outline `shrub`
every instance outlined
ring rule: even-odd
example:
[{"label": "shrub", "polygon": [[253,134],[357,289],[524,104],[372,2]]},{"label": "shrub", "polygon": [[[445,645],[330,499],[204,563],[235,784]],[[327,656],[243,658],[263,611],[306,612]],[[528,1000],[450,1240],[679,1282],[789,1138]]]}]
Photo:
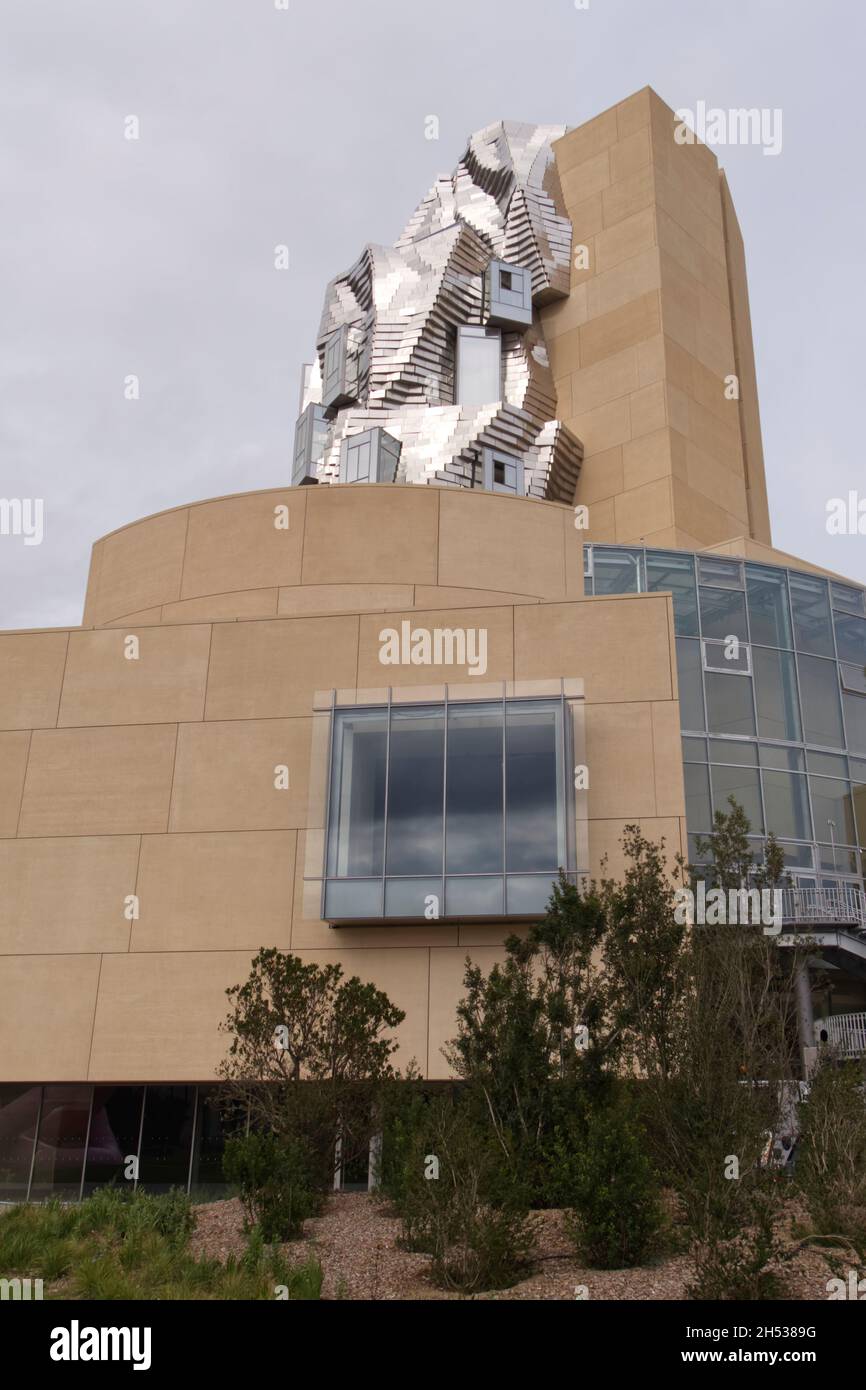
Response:
[{"label": "shrub", "polygon": [[195,1219],[189,1196],[181,1189],[175,1188],[164,1194],[153,1194],[141,1188],[131,1190],[108,1186],[98,1190],[77,1209],[77,1227],[81,1232],[101,1230],[115,1232],[123,1236],[147,1232],[153,1232],[165,1238],[170,1244],[183,1245],[194,1227]]},{"label": "shrub", "polygon": [[801,1108],[802,1124],[796,1171],[798,1184],[806,1199],[812,1220],[819,1234],[841,1236],[849,1241],[862,1259],[866,1259],[866,1099],[863,1070],[858,1063],[842,1063],[827,1057],[813,1075],[807,1102]]},{"label": "shrub", "polygon": [[307,1145],[298,1137],[279,1138],[264,1133],[228,1139],[224,1150],[223,1169],[227,1181],[238,1188],[241,1201],[249,1224],[258,1226],[265,1243],[295,1239],[301,1234],[304,1220],[321,1212],[324,1194],[316,1183],[316,1166]]},{"label": "shrub", "polygon": [[785,1290],[776,1265],[783,1254],[774,1234],[778,1205],[772,1190],[772,1175],[766,1175],[750,1194],[748,1226],[737,1234],[724,1234],[718,1223],[710,1221],[706,1226],[704,1238],[692,1246],[695,1276],[687,1291],[690,1298],[697,1300],[722,1301],[756,1301],[777,1299],[783,1296]]},{"label": "shrub", "polygon": [[525,1195],[516,1180],[513,1158],[500,1139],[474,1121],[467,1105],[446,1095],[431,1102],[406,1144],[404,1168],[396,1202],[403,1220],[403,1246],[430,1254],[432,1276],[439,1285],[468,1292],[512,1286],[523,1276],[530,1259],[534,1231],[528,1219]]},{"label": "shrub", "polygon": [[571,1188],[570,1210],[566,1218],[566,1231],[592,1267],[617,1268],[638,1265],[644,1261],[658,1238],[662,1222],[657,1179],[645,1149],[644,1137],[621,1104],[610,1109],[594,1113],[590,1118],[584,1142],[572,1155],[562,1153],[563,1183]]}]

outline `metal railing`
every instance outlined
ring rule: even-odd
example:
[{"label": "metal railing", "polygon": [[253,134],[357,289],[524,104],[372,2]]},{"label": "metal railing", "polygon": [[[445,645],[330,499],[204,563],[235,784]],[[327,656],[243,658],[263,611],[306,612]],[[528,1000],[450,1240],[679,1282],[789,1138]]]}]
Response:
[{"label": "metal railing", "polygon": [[866,931],[866,900],[855,886],[840,885],[832,888],[791,888],[782,890],[782,913],[784,922],[800,925],[818,923],[843,925]]},{"label": "metal railing", "polygon": [[837,1050],[840,1056],[850,1059],[866,1056],[866,1012],[856,1012],[832,1016],[826,1019],[816,1020],[815,1027],[816,1039]]}]

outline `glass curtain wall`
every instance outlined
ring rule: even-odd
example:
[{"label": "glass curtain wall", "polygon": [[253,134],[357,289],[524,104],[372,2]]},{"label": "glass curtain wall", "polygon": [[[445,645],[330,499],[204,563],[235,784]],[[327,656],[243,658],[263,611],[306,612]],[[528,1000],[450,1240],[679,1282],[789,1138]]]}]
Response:
[{"label": "glass curtain wall", "polygon": [[585,547],[586,593],[671,592],[674,606],[688,824],[692,839],[711,830],[713,811],[727,809],[727,797],[734,796],[745,807],[757,837],[772,830],[783,841],[789,867],[816,874],[861,875],[863,867],[861,852],[866,840],[866,598],[863,590],[816,575],[720,556],[593,545]]}]

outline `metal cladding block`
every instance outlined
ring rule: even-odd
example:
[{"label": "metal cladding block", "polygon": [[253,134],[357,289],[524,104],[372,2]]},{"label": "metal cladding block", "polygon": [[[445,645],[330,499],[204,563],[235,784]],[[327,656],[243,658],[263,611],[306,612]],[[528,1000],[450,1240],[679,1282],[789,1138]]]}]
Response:
[{"label": "metal cladding block", "polygon": [[359,326],[343,323],[327,340],[324,347],[324,359],[322,373],[322,406],[333,411],[356,402],[360,397],[365,366],[366,336]]},{"label": "metal cladding block", "polygon": [[543,425],[532,445],[527,466],[528,479],[526,489],[527,495],[572,505],[583,459],[583,444],[561,421],[551,420]]},{"label": "metal cladding block", "polygon": [[571,235],[551,146],[566,128],[499,122],[472,136],[454,174],[438,179],[393,247],[366,246],[352,266],[332,280],[326,291],[313,368],[305,374],[301,404],[323,406],[329,431],[317,479],[326,484],[392,475],[388,458],[364,460],[343,445],[379,427],[401,443],[395,482],[472,488],[482,486],[484,448],[522,462],[526,495],[570,501],[581,452],[579,441],[563,436],[555,422],[557,398],[538,306],[569,293]]},{"label": "metal cladding block", "polygon": [[492,327],[501,327],[519,329],[531,326],[533,321],[532,282],[531,271],[519,266],[494,259],[490,263],[485,274],[484,298],[487,323]]},{"label": "metal cladding block", "polygon": [[316,404],[310,404],[302,413],[296,422],[292,477],[292,484],[296,486],[318,482],[325,450],[329,435],[329,427],[324,408]]},{"label": "metal cladding block", "polygon": [[381,483],[391,483],[395,481],[401,450],[401,443],[380,427],[375,427],[343,439],[340,451],[340,483],[366,482]]},{"label": "metal cladding block", "polygon": [[489,447],[483,450],[482,460],[483,478],[483,486],[485,490],[519,496],[525,496],[524,468],[523,459]]}]

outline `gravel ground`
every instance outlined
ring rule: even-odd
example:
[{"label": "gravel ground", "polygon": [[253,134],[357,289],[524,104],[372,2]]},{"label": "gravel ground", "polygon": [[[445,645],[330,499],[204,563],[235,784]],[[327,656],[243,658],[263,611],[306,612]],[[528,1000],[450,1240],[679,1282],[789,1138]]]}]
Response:
[{"label": "gravel ground", "polygon": [[[431,1300],[461,1297],[436,1288],[428,1278],[428,1257],[401,1250],[396,1244],[401,1226],[379,1199],[364,1194],[334,1194],[322,1216],[307,1221],[302,1239],[284,1245],[284,1254],[295,1264],[315,1253],[324,1269],[323,1297],[363,1300]],[[476,1296],[487,1300],[575,1300],[579,1286],[585,1286],[589,1300],[682,1300],[692,1272],[687,1256],[670,1257],[637,1269],[602,1271],[584,1268],[572,1253],[563,1231],[562,1212],[536,1212],[536,1264],[529,1276],[513,1288]],[[241,1204],[235,1199],[196,1207],[197,1223],[191,1244],[194,1253],[222,1259],[245,1250]],[[817,1251],[808,1248],[786,1265],[783,1276],[788,1296],[795,1299],[827,1299],[826,1284],[831,1272]]]}]

